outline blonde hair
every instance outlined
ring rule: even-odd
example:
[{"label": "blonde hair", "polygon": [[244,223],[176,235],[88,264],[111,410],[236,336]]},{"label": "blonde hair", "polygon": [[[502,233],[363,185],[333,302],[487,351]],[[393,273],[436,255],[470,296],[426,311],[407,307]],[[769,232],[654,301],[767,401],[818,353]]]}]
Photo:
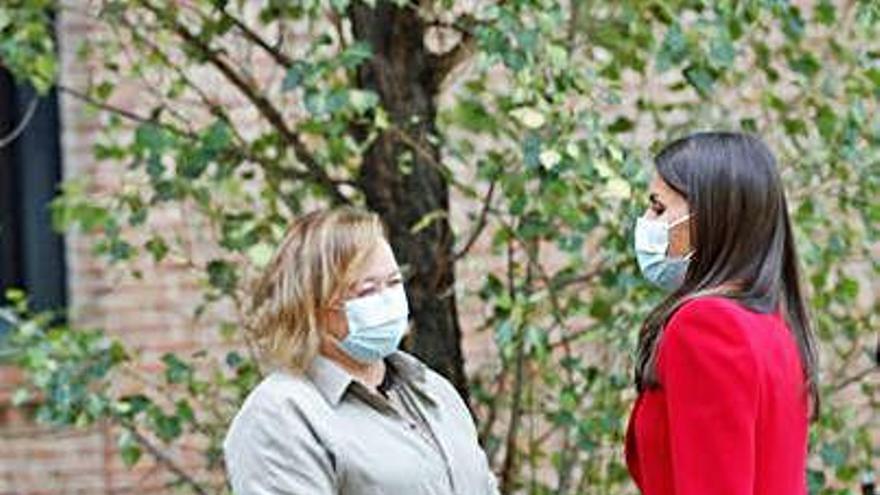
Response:
[{"label": "blonde hair", "polygon": [[311,212],[300,217],[293,222],[256,285],[251,302],[252,313],[249,331],[264,358],[276,365],[300,372],[308,368],[318,351],[324,322],[323,313],[330,303],[353,283],[352,277],[385,236],[385,229],[378,215],[351,206]]}]

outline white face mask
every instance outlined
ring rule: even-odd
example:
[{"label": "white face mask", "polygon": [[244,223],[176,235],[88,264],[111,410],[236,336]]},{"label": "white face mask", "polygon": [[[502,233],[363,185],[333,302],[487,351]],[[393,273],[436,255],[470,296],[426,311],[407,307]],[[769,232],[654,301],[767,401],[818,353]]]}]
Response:
[{"label": "white face mask", "polygon": [[690,255],[679,258],[672,258],[667,255],[669,248],[669,230],[674,227],[690,219],[690,213],[670,224],[663,221],[649,219],[642,217],[638,218],[635,227],[635,240],[634,245],[638,264],[645,278],[654,284],[668,291],[676,290],[683,282],[690,260]]},{"label": "white face mask", "polygon": [[396,351],[408,327],[409,306],[403,283],[371,295],[347,301],[344,306],[348,325],[348,334],[340,343],[340,348],[351,357],[362,362],[375,362],[387,357]]}]

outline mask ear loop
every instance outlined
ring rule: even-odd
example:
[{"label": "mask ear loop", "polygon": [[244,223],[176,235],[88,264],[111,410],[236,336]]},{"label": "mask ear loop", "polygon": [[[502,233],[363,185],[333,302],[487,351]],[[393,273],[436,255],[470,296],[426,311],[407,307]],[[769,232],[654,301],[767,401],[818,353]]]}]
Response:
[{"label": "mask ear loop", "polygon": [[676,220],[672,223],[667,225],[669,229],[670,229],[690,219],[692,215],[689,213],[684,216]]}]

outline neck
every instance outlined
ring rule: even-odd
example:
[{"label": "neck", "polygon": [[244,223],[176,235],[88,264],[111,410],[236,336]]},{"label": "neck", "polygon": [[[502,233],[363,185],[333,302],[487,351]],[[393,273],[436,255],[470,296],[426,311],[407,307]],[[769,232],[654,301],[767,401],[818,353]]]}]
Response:
[{"label": "neck", "polygon": [[321,343],[320,352],[323,356],[331,360],[342,368],[347,372],[356,380],[373,390],[377,389],[384,379],[385,371],[385,364],[383,359],[375,362],[363,362],[353,359],[340,349],[335,341],[330,340],[326,340]]}]

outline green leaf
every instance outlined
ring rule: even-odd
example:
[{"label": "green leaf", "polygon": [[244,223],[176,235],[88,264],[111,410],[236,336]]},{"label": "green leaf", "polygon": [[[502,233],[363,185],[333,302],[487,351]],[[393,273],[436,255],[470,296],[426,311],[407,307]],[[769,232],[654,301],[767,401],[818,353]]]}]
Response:
[{"label": "green leaf", "polygon": [[272,246],[265,243],[257,243],[249,248],[246,253],[249,260],[257,267],[266,267],[274,254],[274,249]]},{"label": "green leaf", "polygon": [[859,294],[859,284],[856,279],[847,277],[840,281],[837,292],[842,301],[849,303],[853,302]]},{"label": "green leaf", "polygon": [[634,128],[634,122],[626,117],[620,115],[613,123],[608,126],[608,131],[615,134],[628,132]]},{"label": "green leaf", "polygon": [[529,133],[525,138],[522,146],[523,160],[526,167],[534,169],[540,166],[540,157],[542,142],[539,136],[534,133]]},{"label": "green leaf", "polygon": [[19,407],[26,403],[30,399],[31,395],[29,390],[25,388],[17,388],[14,393],[11,400],[13,406]]},{"label": "green leaf", "polygon": [[340,13],[344,13],[349,5],[351,0],[331,0],[331,4],[334,9],[335,10]]},{"label": "green leaf", "polygon": [[155,262],[159,262],[163,260],[168,252],[169,248],[164,239],[158,236],[154,236],[146,242],[144,246],[147,251],[151,253]]},{"label": "green leaf", "polygon": [[805,22],[801,16],[800,11],[797,6],[792,5],[782,9],[782,29],[786,36],[792,40],[797,41],[802,38],[806,28]]},{"label": "green leaf", "polygon": [[193,180],[199,178],[204,172],[210,164],[210,156],[206,153],[204,149],[196,149],[182,155],[177,168],[177,172],[179,176],[187,180]]},{"label": "green leaf", "polygon": [[529,129],[538,129],[544,126],[546,122],[546,117],[541,112],[534,108],[530,107],[520,107],[510,112],[511,116],[518,120],[522,125]]},{"label": "green leaf", "polygon": [[193,410],[188,401],[184,399],[181,399],[176,402],[175,407],[176,415],[182,422],[187,423],[195,423],[195,415]]},{"label": "green leaf", "polygon": [[188,382],[192,377],[193,371],[190,365],[184,362],[177,356],[171,353],[167,353],[162,356],[162,361],[165,365],[165,378],[168,383],[173,384],[180,384]]},{"label": "green leaf", "polygon": [[495,116],[489,113],[481,101],[474,99],[464,98],[459,100],[450,113],[449,116],[457,125],[466,130],[477,133],[484,132],[494,134],[498,127]]},{"label": "green leaf", "polygon": [[436,210],[423,215],[410,229],[410,233],[415,235],[430,227],[434,222],[441,221],[447,217],[447,212],[444,210]]},{"label": "green leaf", "polygon": [[827,26],[832,26],[836,19],[836,6],[829,0],[820,0],[815,8],[815,15],[818,22]]},{"label": "green leaf", "polygon": [[158,408],[154,406],[148,410],[150,424],[156,436],[164,442],[168,443],[178,438],[182,433],[182,425],[179,417],[175,415],[167,415]]},{"label": "green leaf", "polygon": [[822,105],[817,109],[816,124],[821,136],[827,141],[833,140],[837,125],[837,118],[836,114],[829,105]]},{"label": "green leaf", "polygon": [[117,445],[119,449],[120,455],[125,465],[130,468],[136,465],[142,454],[142,450],[135,438],[128,430],[124,430],[120,435]]},{"label": "green leaf", "polygon": [[379,102],[379,97],[375,92],[355,89],[348,92],[348,97],[351,105],[355,112],[362,114],[376,107]]},{"label": "green leaf", "polygon": [[121,416],[130,419],[147,410],[152,404],[148,397],[142,394],[137,394],[123,397],[116,403],[114,407],[117,413]]},{"label": "green leaf", "polygon": [[705,68],[700,66],[690,66],[683,72],[686,79],[691,86],[703,97],[708,97],[712,92],[715,81],[714,75]]},{"label": "green leaf", "polygon": [[218,153],[228,148],[232,141],[232,133],[228,125],[225,122],[219,121],[212,124],[203,135],[201,142],[205,149],[212,153],[212,157],[216,157]]},{"label": "green leaf", "polygon": [[238,352],[234,351],[230,351],[226,356],[225,361],[228,367],[232,369],[238,368],[244,361],[244,360]]},{"label": "green leaf", "polygon": [[688,54],[688,44],[680,25],[674,22],[667,30],[661,45],[660,50],[656,58],[656,63],[658,72],[664,72],[679,64],[685,60]]},{"label": "green leaf", "polygon": [[238,277],[235,265],[225,260],[212,260],[207,264],[207,269],[210,285],[225,294],[233,294],[238,284]]},{"label": "green leaf", "polygon": [[826,476],[824,472],[820,470],[812,469],[808,469],[808,478],[809,494],[815,494],[820,492],[820,490],[826,486]]},{"label": "green leaf", "polygon": [[848,449],[847,445],[841,442],[829,442],[822,445],[820,451],[820,456],[825,465],[836,468],[842,466],[846,463],[848,455]]},{"label": "green leaf", "polygon": [[145,123],[138,126],[135,131],[135,145],[141,150],[154,153],[159,153],[165,148],[167,141],[165,132],[160,126],[150,123]]},{"label": "green leaf", "polygon": [[339,61],[342,66],[349,69],[354,69],[372,57],[372,50],[369,44],[359,41],[348,46],[339,56]]},{"label": "green leaf", "polygon": [[736,52],[732,41],[726,32],[712,39],[709,54],[712,63],[715,67],[724,68],[730,68],[733,64],[735,58]]},{"label": "green leaf", "polygon": [[282,82],[282,91],[291,91],[301,86],[305,80],[309,72],[314,69],[309,64],[299,61],[295,61],[287,71]]},{"label": "green leaf", "polygon": [[802,74],[810,78],[814,77],[818,73],[821,68],[821,65],[814,55],[809,53],[805,53],[791,61],[789,65],[793,70]]},{"label": "green leaf", "polygon": [[95,86],[95,94],[99,99],[103,100],[107,100],[110,96],[115,88],[115,84],[109,81],[105,81]]}]

